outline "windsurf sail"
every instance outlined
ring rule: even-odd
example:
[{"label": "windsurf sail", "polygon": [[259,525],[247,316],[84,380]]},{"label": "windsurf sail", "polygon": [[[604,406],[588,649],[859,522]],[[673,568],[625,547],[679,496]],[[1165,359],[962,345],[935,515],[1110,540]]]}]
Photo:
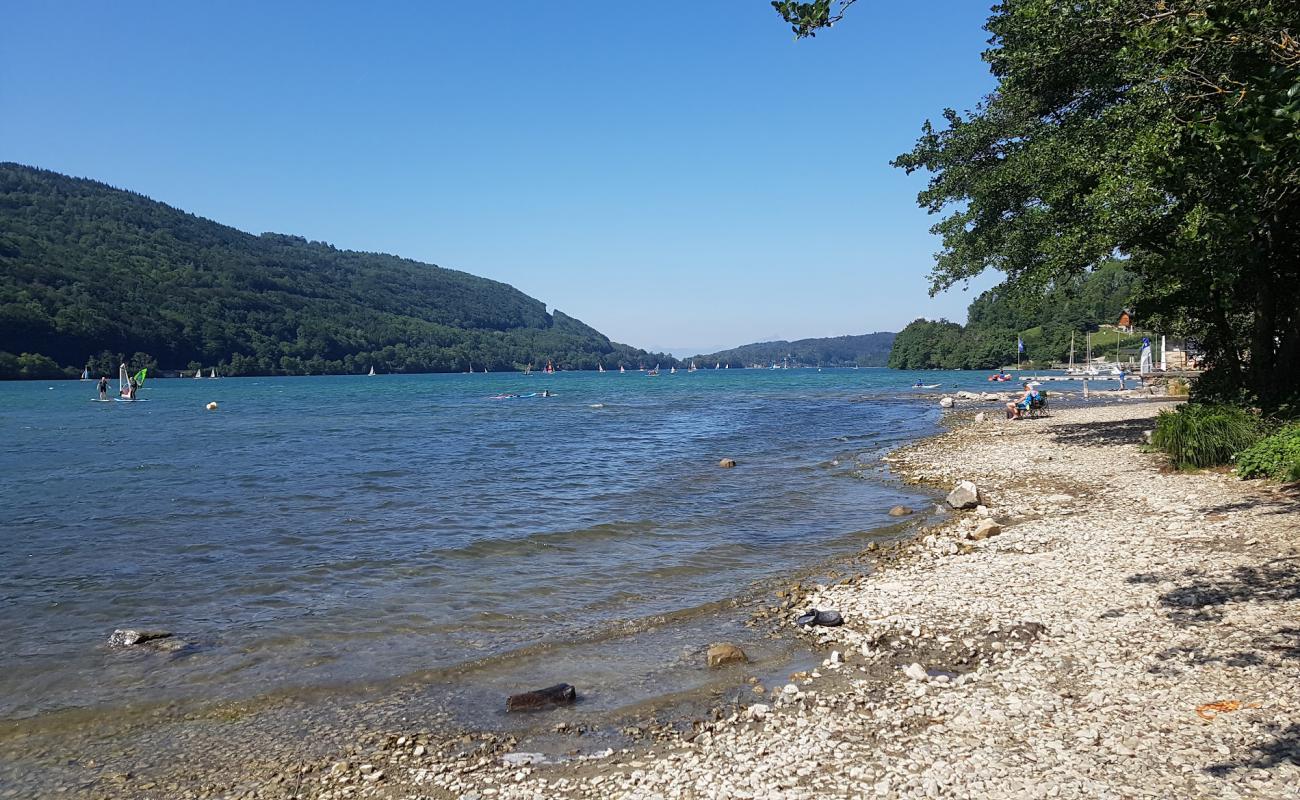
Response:
[{"label": "windsurf sail", "polygon": [[119,396],[125,397],[129,392],[129,378],[126,363],[121,363],[119,369],[118,384],[119,392]]},{"label": "windsurf sail", "polygon": [[147,375],[147,368],[144,368],[138,371],[134,377],[137,384],[142,387],[146,379]]}]

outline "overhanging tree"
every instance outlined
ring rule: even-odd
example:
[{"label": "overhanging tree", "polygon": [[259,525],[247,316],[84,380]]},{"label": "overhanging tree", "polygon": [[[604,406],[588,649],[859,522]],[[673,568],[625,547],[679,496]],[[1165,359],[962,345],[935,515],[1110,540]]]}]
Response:
[{"label": "overhanging tree", "polygon": [[[1300,51],[1300,3],[1196,0],[1009,0],[996,6],[986,26],[992,37],[984,58],[999,83],[972,112],[944,111],[942,127],[927,122],[915,147],[893,164],[931,177],[918,202],[943,219],[932,229],[944,242],[931,275],[932,294],[993,267],[1019,289],[1050,288],[1119,254],[1143,278],[1137,311],[1147,322],[1201,339],[1212,371],[1202,382],[1205,391],[1275,407],[1300,397]],[[836,23],[851,2],[829,3],[773,2],[801,38]]]}]

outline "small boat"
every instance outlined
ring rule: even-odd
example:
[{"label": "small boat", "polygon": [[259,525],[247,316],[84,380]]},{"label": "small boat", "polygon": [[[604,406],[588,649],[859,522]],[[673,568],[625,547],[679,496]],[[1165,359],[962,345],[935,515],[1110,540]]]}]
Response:
[{"label": "small boat", "polygon": [[210,369],[210,373],[208,377],[211,379],[215,379],[218,377],[216,373],[215,367],[214,367]]},{"label": "small boat", "polygon": [[548,374],[554,374],[556,370],[553,365],[552,361],[548,360],[548,362],[545,371]]},{"label": "small boat", "polygon": [[913,388],[926,389],[934,389],[938,388],[942,385],[938,383],[932,384],[915,384]]},{"label": "small boat", "polygon": [[372,366],[369,371],[368,375],[371,376],[375,376],[376,372],[373,366]]},{"label": "small boat", "polygon": [[85,381],[90,380],[90,375],[88,367],[83,369],[80,380]]},{"label": "small boat", "polygon": [[620,365],[619,370],[620,375],[621,374],[625,374],[625,370],[624,366]]},{"label": "small boat", "polygon": [[687,371],[690,372],[694,372],[698,370],[698,368],[695,362],[691,362]]},{"label": "small boat", "polygon": [[671,367],[670,368],[670,374],[676,374],[677,370],[676,370],[675,366]]},{"label": "small boat", "polygon": [[715,365],[714,369],[716,370],[720,368],[720,362],[716,362]]},{"label": "small boat", "polygon": [[647,377],[652,377],[659,376],[660,372],[659,371],[659,365],[656,365],[654,368],[646,373]]},{"label": "small boat", "polygon": [[194,377],[196,379],[201,379],[203,376],[201,368],[197,368]]},{"label": "small boat", "polygon": [[599,364],[598,365],[598,372],[603,373],[605,372],[603,365]]}]

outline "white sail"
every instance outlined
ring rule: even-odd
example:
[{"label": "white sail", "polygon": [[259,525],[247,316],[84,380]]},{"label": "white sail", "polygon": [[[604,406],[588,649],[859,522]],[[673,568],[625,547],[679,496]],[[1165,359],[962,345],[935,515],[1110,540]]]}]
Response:
[{"label": "white sail", "polygon": [[199,379],[203,377],[201,367],[197,368],[194,377],[195,379]]},{"label": "white sail", "polygon": [[122,363],[119,369],[119,397],[127,397],[129,393],[129,377],[126,364]]},{"label": "white sail", "polygon": [[90,374],[88,368],[84,368],[81,376],[81,380],[90,380]]},{"label": "white sail", "polygon": [[213,379],[217,378],[215,367],[214,367],[210,369],[210,373],[208,377]]},{"label": "white sail", "polygon": [[376,374],[374,367],[372,365],[369,372],[369,376],[375,376]]}]

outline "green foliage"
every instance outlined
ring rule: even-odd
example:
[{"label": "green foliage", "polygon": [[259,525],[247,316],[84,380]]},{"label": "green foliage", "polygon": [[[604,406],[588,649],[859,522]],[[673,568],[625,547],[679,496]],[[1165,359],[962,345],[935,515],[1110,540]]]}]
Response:
[{"label": "green foliage", "polygon": [[[986,26],[992,38],[984,56],[998,85],[971,113],[945,109],[941,125],[926,122],[914,149],[894,160],[897,167],[931,176],[918,204],[943,218],[931,229],[944,240],[931,277],[934,293],[994,268],[1025,293],[1047,289],[1121,254],[1143,279],[1136,310],[1151,328],[1198,339],[1206,353],[1216,397],[1248,399],[1270,409],[1300,401],[1300,267],[1300,68],[1300,3],[1290,0],[1097,0],[1018,0],[996,4]],[[828,2],[773,4],[799,36],[810,36],[838,19]]]},{"label": "green foliage", "polygon": [[857,0],[812,0],[812,2],[800,2],[796,0],[773,0],[770,5],[790,24],[797,38],[814,37],[819,29],[831,27],[842,18],[846,9]]},{"label": "green foliage", "polygon": [[1300,423],[1294,423],[1284,427],[1240,452],[1236,457],[1238,475],[1243,479],[1258,478],[1270,478],[1283,481],[1300,481]]},{"label": "green foliage", "polygon": [[793,367],[827,366],[832,367],[855,366],[869,367],[885,365],[895,334],[888,332],[878,332],[863,335],[756,343],[693,358],[702,367],[710,367],[719,363],[733,367],[766,366],[772,364],[787,364]]},{"label": "green foliage", "polygon": [[1235,455],[1257,442],[1260,437],[1260,423],[1256,417],[1236,406],[1210,405],[1186,402],[1175,411],[1164,411],[1159,414],[1151,443],[1168,455],[1177,468],[1203,468],[1229,463]]},{"label": "green foliage", "polygon": [[[984,292],[969,305],[967,326],[945,321],[915,320],[896,336],[888,365],[900,369],[993,369],[1017,362],[1017,336],[1026,343],[1022,360],[1040,363],[1068,360],[1072,333],[1076,334],[1074,344],[1079,364],[1084,360],[1088,333],[1097,331],[1102,324],[1114,324],[1139,288],[1139,279],[1119,262],[1109,261],[1092,271],[1063,281],[1041,294],[1026,294],[1004,285]],[[1093,355],[1113,357],[1118,337],[1122,354],[1133,354],[1140,343],[1141,335],[1118,334],[1113,330],[1092,337]]]},{"label": "green foliage", "polygon": [[[362,373],[374,366],[378,372],[505,370],[555,363],[558,369],[581,369],[676,361],[612,342],[598,332],[503,283],[388,255],[337,250],[332,245],[279,234],[250,235],[104,184],[10,163],[0,164],[0,353],[39,355],[78,374],[83,366],[111,377],[127,352],[133,369],[216,367],[223,375]],[[0,358],[0,377],[47,377],[48,364],[18,363],[26,355]]]},{"label": "green foliage", "polygon": [[1300,163],[1300,44],[1290,36],[1300,29],[1300,3],[1255,0],[1088,0],[1063,5],[1053,0],[1021,0],[996,5],[988,24],[992,47],[983,54],[999,84],[983,104],[966,115],[947,109],[942,126],[926,124],[914,149],[895,160],[898,167],[932,176],[918,202],[943,218],[932,230],[944,239],[932,276],[934,292],[994,268],[1027,290],[1050,287],[1122,253],[1143,279],[1137,305],[1140,316],[1162,330],[1200,338],[1222,386],[1243,388],[1268,408],[1300,394],[1300,339]]}]

